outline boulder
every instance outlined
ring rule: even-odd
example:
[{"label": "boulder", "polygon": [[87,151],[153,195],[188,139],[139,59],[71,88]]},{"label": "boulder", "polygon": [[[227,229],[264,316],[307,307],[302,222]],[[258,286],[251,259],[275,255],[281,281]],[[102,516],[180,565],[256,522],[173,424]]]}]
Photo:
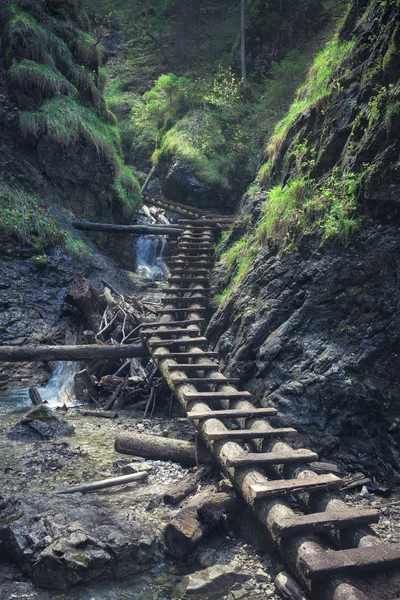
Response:
[{"label": "boulder", "polygon": [[210,599],[215,598],[219,598],[226,594],[233,585],[245,582],[252,576],[244,572],[231,565],[218,564],[202,570],[193,573],[184,577],[174,592],[174,598],[180,598],[184,599],[195,598]]},{"label": "boulder", "polygon": [[44,405],[40,405],[30,409],[20,421],[10,429],[7,435],[10,439],[18,441],[36,441],[39,439],[48,439],[61,436],[69,435],[74,432],[74,426],[59,418],[54,414],[48,406]]},{"label": "boulder", "polygon": [[77,584],[110,577],[122,578],[148,568],[161,558],[158,526],[152,526],[137,517],[133,523],[128,522],[126,515],[107,508],[100,502],[97,495],[84,496],[77,494],[67,497],[57,497],[53,495],[24,492],[19,495],[6,500],[0,512],[0,542],[6,553],[18,563],[24,573],[30,576],[35,584],[41,587],[63,590]]}]

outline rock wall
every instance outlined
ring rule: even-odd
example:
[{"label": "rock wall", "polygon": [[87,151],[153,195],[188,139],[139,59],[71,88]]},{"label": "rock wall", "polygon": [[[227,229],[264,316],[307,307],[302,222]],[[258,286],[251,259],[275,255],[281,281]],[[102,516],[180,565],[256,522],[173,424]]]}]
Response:
[{"label": "rock wall", "polygon": [[[231,283],[234,275],[221,266],[214,276],[215,293],[230,285],[231,292],[219,306],[208,329],[208,335],[221,354],[227,373],[240,376],[245,385],[264,406],[276,406],[279,412],[274,424],[295,426],[304,437],[303,441],[325,458],[337,460],[382,478],[399,478],[400,436],[398,385],[400,337],[399,302],[399,253],[400,233],[398,220],[400,129],[399,90],[399,2],[361,1],[354,2],[340,33],[340,39],[354,39],[354,47],[335,73],[330,93],[300,114],[289,129],[271,162],[270,186],[284,183],[308,170],[313,182],[325,181],[335,168],[339,178],[350,172],[361,174],[357,195],[357,216],[361,225],[349,240],[322,241],[316,230],[297,236],[294,227],[292,245],[270,238],[255,252],[250,268],[236,287]],[[233,242],[251,236],[260,220],[269,186],[257,181],[258,191],[244,198],[241,217],[222,249],[228,249]],[[309,154],[299,166],[299,154],[292,151],[300,144],[312,149],[313,162]]]}]

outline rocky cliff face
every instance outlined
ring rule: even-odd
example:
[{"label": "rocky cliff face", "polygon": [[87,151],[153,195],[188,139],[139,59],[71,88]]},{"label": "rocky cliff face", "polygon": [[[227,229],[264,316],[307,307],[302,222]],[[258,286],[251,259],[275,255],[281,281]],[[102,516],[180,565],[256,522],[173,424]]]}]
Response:
[{"label": "rocky cliff face", "polygon": [[354,1],[335,43],[347,45],[318,93],[311,82],[320,76],[317,62],[291,109],[268,144],[269,160],[244,200],[240,219],[222,246],[222,259],[213,284],[223,297],[207,333],[220,352],[228,374],[238,374],[262,404],[278,407],[277,424],[295,426],[308,444],[323,457],[339,460],[378,476],[400,478],[398,467],[400,434],[398,389],[400,324],[399,315],[399,244],[398,200],[400,191],[399,151],[400,111],[399,72],[400,64],[399,3],[392,1]]}]

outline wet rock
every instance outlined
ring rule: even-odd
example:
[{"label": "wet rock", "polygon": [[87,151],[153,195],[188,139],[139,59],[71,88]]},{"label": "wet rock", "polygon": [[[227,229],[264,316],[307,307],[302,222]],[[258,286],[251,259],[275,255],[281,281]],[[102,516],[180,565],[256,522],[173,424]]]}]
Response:
[{"label": "wet rock", "polygon": [[76,584],[109,577],[124,577],[145,569],[160,559],[161,553],[158,530],[156,525],[150,526],[147,522],[136,519],[133,524],[129,523],[124,514],[105,508],[95,495],[88,497],[77,494],[67,498],[60,498],[43,494],[27,493],[6,500],[6,506],[0,513],[0,541],[4,549],[20,566],[23,572],[31,577],[34,583],[41,587],[64,590]]},{"label": "wet rock", "polygon": [[18,441],[34,441],[38,439],[48,439],[61,436],[69,435],[74,432],[74,426],[59,418],[54,414],[48,406],[42,405],[33,408],[27,412],[25,416],[15,425],[11,429],[7,434],[10,439]]},{"label": "wet rock", "polygon": [[217,559],[217,553],[215,549],[211,548],[205,548],[198,551],[196,558],[197,562],[201,567],[206,568],[210,567],[214,565]]},{"label": "wet rock", "polygon": [[177,587],[174,594],[174,598],[217,598],[227,593],[233,585],[244,582],[251,578],[250,575],[230,565],[224,565],[220,564],[191,574],[186,576]]}]

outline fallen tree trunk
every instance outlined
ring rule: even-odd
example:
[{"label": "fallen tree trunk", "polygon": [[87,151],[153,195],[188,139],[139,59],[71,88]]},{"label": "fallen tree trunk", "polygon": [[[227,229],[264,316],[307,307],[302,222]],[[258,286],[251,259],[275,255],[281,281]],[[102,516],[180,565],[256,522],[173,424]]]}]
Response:
[{"label": "fallen tree trunk", "polygon": [[118,417],[118,413],[113,411],[98,411],[84,410],[80,410],[79,413],[83,416],[97,417],[101,418],[114,419]]},{"label": "fallen tree trunk", "polygon": [[87,320],[92,331],[98,332],[101,321],[101,315],[104,311],[105,305],[100,295],[100,293],[92,283],[85,278],[81,278],[74,281],[65,295],[64,301],[73,306],[79,310]]},{"label": "fallen tree trunk", "polygon": [[209,464],[213,462],[212,455],[205,449],[196,447],[194,443],[181,440],[143,434],[127,434],[118,436],[115,440],[115,450],[120,453],[125,454],[176,462],[186,466],[193,466],[197,464]]},{"label": "fallen tree trunk", "polygon": [[227,493],[216,493],[213,487],[201,492],[194,497],[187,506],[180,511],[167,526],[164,533],[164,538],[168,551],[175,557],[179,559],[185,558],[220,521],[224,514],[238,511],[241,507],[241,503],[233,490]]},{"label": "fallen tree trunk", "polygon": [[123,225],[109,224],[86,222],[76,221],[71,224],[76,229],[86,231],[91,231],[126,234],[144,234],[179,236],[183,230],[181,226],[171,224],[165,225],[160,225],[156,224],[152,225]]},{"label": "fallen tree trunk", "polygon": [[0,346],[0,362],[19,362],[42,361],[73,361],[97,359],[115,359],[148,356],[149,353],[148,349],[144,343],[141,342],[129,345],[110,346],[106,345],[49,346],[26,346],[22,347],[14,346]]},{"label": "fallen tree trunk", "polygon": [[65,489],[54,492],[57,494],[71,494],[79,492],[81,493],[104,489],[133,482],[142,481],[146,480],[149,474],[145,471],[141,471],[143,472],[123,476],[119,477],[102,480],[88,484]]},{"label": "fallen tree trunk", "polygon": [[173,505],[177,504],[187,496],[197,489],[199,482],[211,474],[213,469],[210,466],[197,469],[195,473],[191,473],[180,482],[169,487],[167,492],[164,494],[163,499],[164,503]]}]

